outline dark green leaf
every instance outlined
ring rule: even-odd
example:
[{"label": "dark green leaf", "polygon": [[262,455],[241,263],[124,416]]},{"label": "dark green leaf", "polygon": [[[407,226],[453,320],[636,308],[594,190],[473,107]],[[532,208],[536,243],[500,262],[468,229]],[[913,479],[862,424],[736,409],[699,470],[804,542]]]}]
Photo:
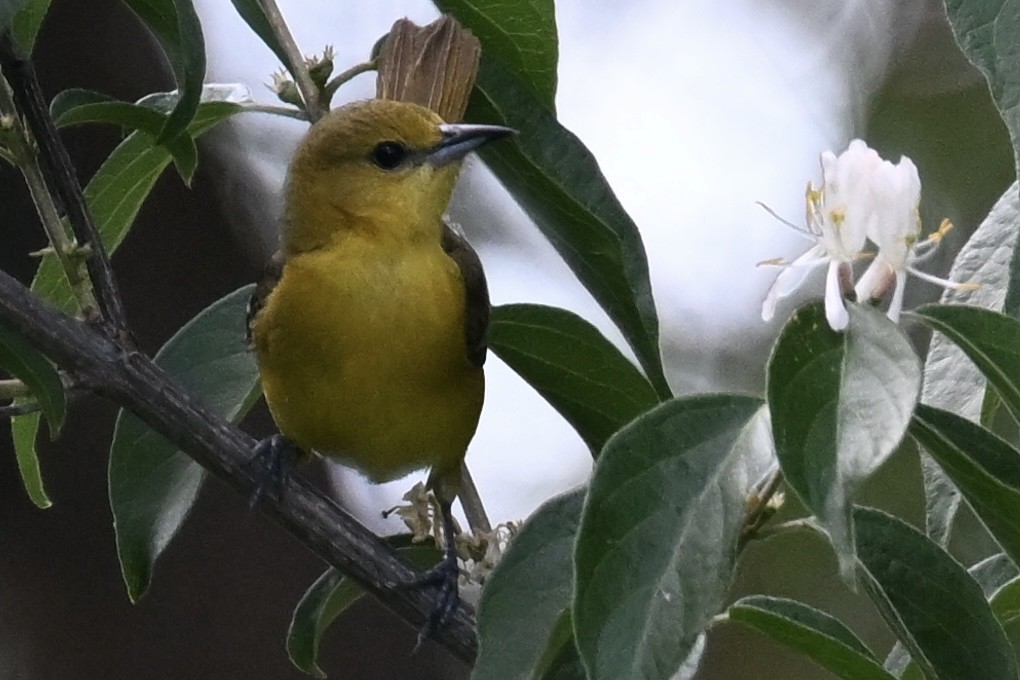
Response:
[{"label": "dark green leaf", "polygon": [[522,83],[530,89],[532,96],[551,112],[555,112],[555,98],[557,83],[558,41],[553,0],[527,0],[523,2],[508,3],[503,0],[434,0],[436,6],[443,13],[451,14],[480,40],[485,58],[498,62],[507,71],[517,74]]},{"label": "dark green leaf", "polygon": [[141,130],[153,136],[158,135],[166,120],[166,116],[150,108],[136,104],[120,101],[108,96],[92,91],[83,89],[68,89],[57,94],[51,102],[50,111],[58,128],[90,123],[107,123],[117,125],[134,130]]},{"label": "dark green leaf", "polygon": [[22,481],[30,500],[39,508],[44,509],[51,507],[52,503],[45,491],[38,456],[35,445],[39,426],[40,414],[36,413],[12,417],[11,426],[13,445]]},{"label": "dark green leaf", "polygon": [[1016,578],[1003,586],[992,595],[990,602],[994,614],[1003,626],[1020,619],[1020,578]]},{"label": "dark green leaf", "polygon": [[[149,584],[154,563],[185,520],[196,498],[205,476],[201,467],[132,414],[122,410],[118,417],[111,447],[109,469],[109,492],[122,571],[130,599],[135,602],[144,594]],[[246,306],[253,287],[247,286],[217,301],[193,318],[168,341],[155,357],[155,362],[180,381],[213,412],[235,421],[245,414],[260,395],[258,372],[253,356],[245,346],[243,327]]]},{"label": "dark green leaf", "polygon": [[[346,578],[334,568],[330,568],[319,577],[305,593],[294,610],[288,632],[286,644],[288,654],[293,664],[302,671],[317,678],[326,678],[325,674],[317,664],[318,651],[322,636],[335,620],[365,593],[360,586]],[[433,545],[409,543],[404,536],[392,537],[389,541],[403,557],[419,567],[434,565],[441,555]]]},{"label": "dark green leaf", "polygon": [[668,398],[671,393],[663,373],[658,343],[659,327],[650,284],[646,254],[638,230],[613,193],[594,158],[580,140],[561,125],[515,77],[483,54],[477,82],[467,113],[468,120],[502,123],[520,131],[514,143],[505,142],[488,145],[480,151],[484,160],[538,226],[570,268],[623,333],[660,398]]},{"label": "dark green leaf", "polygon": [[19,334],[12,330],[0,325],[0,367],[25,384],[39,405],[49,424],[51,438],[57,437],[64,421],[66,402],[62,381],[55,367],[27,340]]},{"label": "dark green leaf", "polygon": [[585,491],[581,488],[548,501],[529,518],[486,583],[479,606],[478,619],[479,653],[472,680],[528,680],[541,677],[560,658],[565,646],[574,647],[568,616],[562,625],[570,606],[573,592],[572,554]]},{"label": "dark green leaf", "polygon": [[974,363],[998,392],[1003,402],[1015,419],[1020,420],[1020,321],[991,310],[965,305],[952,305],[930,304],[917,309],[912,315],[931,328],[940,332],[956,344]]},{"label": "dark green leaf", "polygon": [[258,0],[231,0],[232,3],[239,15],[259,38],[264,42],[293,76],[295,70],[289,60],[285,51],[280,44]]},{"label": "dark green leaf", "polygon": [[27,4],[29,0],[0,0],[0,33],[5,32],[11,25],[17,13],[21,11]]},{"label": "dark green leaf", "polygon": [[176,105],[156,140],[161,143],[175,138],[187,129],[196,114],[201,98],[206,65],[205,46],[200,22],[191,0],[123,0],[143,20],[156,37],[167,56],[173,70],[180,95]]},{"label": "dark green leaf", "polygon": [[728,614],[729,619],[752,626],[775,640],[800,653],[844,680],[894,680],[894,676],[885,671],[866,647],[843,623],[827,614],[802,603],[787,599],[762,596],[744,597],[729,607]]},{"label": "dark green leaf", "polygon": [[978,669],[983,680],[1017,680],[1018,669],[1011,646],[978,585],[962,566],[936,544],[912,527],[891,515],[869,508],[856,508],[854,513],[860,581],[887,623],[909,650],[914,661],[928,677],[943,680],[973,680]]},{"label": "dark green leaf", "polygon": [[26,55],[31,55],[39,30],[51,4],[51,0],[30,0],[20,3],[22,7],[14,16],[11,22],[11,31],[14,41],[20,50]]},{"label": "dark green leaf", "polygon": [[955,414],[921,404],[917,408],[910,426],[909,432],[939,464],[963,494],[974,511],[1006,553],[1015,561],[1020,561],[1020,452],[1007,442],[986,429]]},{"label": "dark green leaf", "polygon": [[[150,106],[120,101],[88,90],[73,89],[60,92],[51,103],[51,112],[59,128],[92,123],[114,124],[130,130],[139,130],[153,137],[158,137],[168,118],[167,114],[162,113]],[[170,153],[181,177],[188,185],[197,167],[197,151],[193,138],[187,130],[174,137],[166,140],[162,144]]]},{"label": "dark green leaf", "polygon": [[834,332],[828,326],[821,302],[798,309],[784,328],[774,348],[767,370],[767,391],[776,449],[787,483],[820,520],[836,550],[844,579],[853,579],[852,497],[855,487],[891,455],[903,437],[919,392],[921,376],[920,363],[903,331],[874,308],[850,304],[850,324],[845,333]]},{"label": "dark green leaf", "polygon": [[[991,600],[996,592],[1019,575],[1016,565],[1004,554],[1000,553],[989,557],[968,568],[968,572],[981,588],[985,598]],[[925,680],[916,664],[912,663],[908,652],[901,642],[897,642],[885,661],[884,667],[903,680]],[[1004,627],[1007,622],[1003,620],[995,609],[995,605],[992,601],[993,609]]]},{"label": "dark green leaf", "polygon": [[696,663],[703,632],[711,619],[722,610],[732,577],[739,538],[745,520],[748,495],[774,464],[766,411],[756,398],[733,395],[711,395],[672,400],[643,415],[612,437],[598,460],[582,516],[575,553],[575,594],[573,614],[577,647],[591,680],[654,680],[670,678],[683,663]]},{"label": "dark green leaf", "polygon": [[593,453],[600,451],[606,440],[621,427],[658,403],[655,392],[641,373],[593,326],[575,314],[558,308],[527,304],[516,304],[493,308],[488,338],[490,349],[533,387],[576,429]]}]

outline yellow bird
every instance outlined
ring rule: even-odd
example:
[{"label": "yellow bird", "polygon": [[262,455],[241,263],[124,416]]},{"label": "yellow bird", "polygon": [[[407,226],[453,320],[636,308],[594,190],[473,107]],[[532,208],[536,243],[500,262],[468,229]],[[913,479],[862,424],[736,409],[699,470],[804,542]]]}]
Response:
[{"label": "yellow bird", "polygon": [[418,468],[431,467],[429,482],[439,500],[444,522],[445,558],[429,575],[427,582],[440,587],[436,608],[423,634],[441,624],[457,604],[457,567],[450,506],[458,490],[462,464],[482,408],[489,302],[484,275],[477,254],[443,220],[464,156],[485,143],[514,133],[509,127],[445,123],[432,111],[411,103],[377,99],[342,106],[316,123],[301,142],[288,171],[280,250],[250,301],[247,336],[256,353],[266,401],[281,434],[260,445],[260,452],[278,458],[283,447],[331,457],[364,473],[373,482],[390,481]]}]

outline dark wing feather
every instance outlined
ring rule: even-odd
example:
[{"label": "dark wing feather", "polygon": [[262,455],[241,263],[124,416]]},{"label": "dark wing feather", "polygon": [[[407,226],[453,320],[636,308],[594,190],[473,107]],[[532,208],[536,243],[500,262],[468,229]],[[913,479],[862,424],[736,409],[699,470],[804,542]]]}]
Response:
[{"label": "dark wing feather", "polygon": [[245,332],[246,342],[249,350],[253,349],[253,324],[258,314],[264,306],[270,294],[281,278],[284,261],[281,251],[276,251],[264,267],[262,275],[253,292],[247,305]]},{"label": "dark wing feather", "polygon": [[464,238],[444,222],[442,238],[442,248],[458,266],[465,283],[466,297],[466,325],[465,329],[469,361],[480,368],[485,362],[487,347],[487,335],[490,312],[490,304],[485,275],[480,261],[476,253]]}]

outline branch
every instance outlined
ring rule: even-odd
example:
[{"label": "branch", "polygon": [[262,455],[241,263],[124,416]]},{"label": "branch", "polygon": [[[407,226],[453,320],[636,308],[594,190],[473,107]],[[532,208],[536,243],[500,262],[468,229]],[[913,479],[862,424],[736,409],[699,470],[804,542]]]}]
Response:
[{"label": "branch", "polygon": [[[0,322],[22,334],[60,366],[74,374],[75,378],[133,413],[247,498],[256,486],[247,464],[256,441],[252,437],[210,412],[146,356],[127,350],[94,328],[63,315],[4,272],[0,271]],[[395,554],[389,546],[307,482],[293,474],[284,481],[280,500],[267,497],[258,507],[319,556],[359,584],[397,614],[418,628],[426,621],[433,607],[432,590],[394,587],[417,580],[421,574]],[[477,651],[473,615],[462,605],[453,615],[448,625],[435,633],[436,640],[468,664],[472,663]]]},{"label": "branch", "polygon": [[89,248],[86,264],[103,318],[111,325],[114,334],[126,340],[129,336],[125,312],[112,270],[110,261],[85,202],[80,185],[66,149],[60,140],[37,79],[32,62],[19,54],[8,31],[0,36],[0,67],[12,88],[15,102],[24,117],[39,148],[41,164],[50,192],[61,200],[79,246]]},{"label": "branch", "polygon": [[311,78],[307,64],[277,5],[275,0],[257,0],[261,7],[274,33],[289,61],[289,68],[304,102],[306,112],[309,120],[313,123],[317,122],[324,114],[324,109],[319,97],[319,91]]}]

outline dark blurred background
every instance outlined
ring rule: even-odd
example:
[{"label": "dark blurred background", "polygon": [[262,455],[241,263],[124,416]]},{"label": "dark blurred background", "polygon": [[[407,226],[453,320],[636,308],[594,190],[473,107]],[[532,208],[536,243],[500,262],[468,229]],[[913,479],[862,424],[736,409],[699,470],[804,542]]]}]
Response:
[{"label": "dark blurred background", "polygon": [[[5,422],[0,423],[0,680],[170,678],[307,678],[290,665],[283,645],[292,607],[326,566],[216,479],[207,484],[191,518],[158,564],[150,592],[136,606],[129,603],[119,570],[106,491],[107,450],[117,409],[105,401],[85,397],[74,404],[59,442],[40,441],[41,466],[54,507],[44,511],[33,507],[21,486]],[[205,158],[189,191],[171,170],[161,178],[114,262],[131,323],[145,352],[154,353],[184,322],[214,300],[256,278],[256,267],[244,259],[215,197],[215,166]],[[173,87],[150,36],[123,4],[114,0],[55,0],[36,47],[38,75],[48,98],[68,87],[85,87],[127,100]],[[365,600],[326,636],[320,664],[333,678],[466,678],[466,669],[433,644],[411,657],[416,632],[373,602]],[[46,244],[19,172],[4,164],[0,168],[0,191],[5,209],[0,240],[0,267],[28,282],[36,266],[27,253]],[[119,141],[118,132],[109,126],[70,129],[64,135],[83,185]],[[270,425],[256,416],[249,429],[265,433]]]}]

